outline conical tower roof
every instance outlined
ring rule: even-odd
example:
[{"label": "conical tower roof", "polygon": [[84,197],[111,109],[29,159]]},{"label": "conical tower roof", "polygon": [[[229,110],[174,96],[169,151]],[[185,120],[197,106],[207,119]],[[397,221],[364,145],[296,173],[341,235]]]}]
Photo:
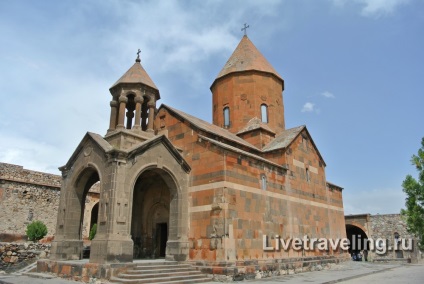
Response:
[{"label": "conical tower roof", "polygon": [[150,87],[156,90],[158,90],[158,89],[150,77],[142,66],[138,57],[136,61],[132,67],[109,89],[111,89],[120,84],[133,83],[140,83]]},{"label": "conical tower roof", "polygon": [[282,78],[278,73],[260,52],[250,40],[246,35],[244,35],[237,47],[220,72],[217,77],[216,80],[227,75],[231,73],[237,72],[248,71],[254,70],[273,74],[274,75],[281,80],[283,80]]}]

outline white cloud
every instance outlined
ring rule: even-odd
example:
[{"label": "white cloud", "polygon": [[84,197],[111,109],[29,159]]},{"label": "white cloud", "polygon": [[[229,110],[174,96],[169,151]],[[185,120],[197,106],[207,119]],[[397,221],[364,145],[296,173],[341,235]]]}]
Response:
[{"label": "white cloud", "polygon": [[332,0],[333,3],[340,7],[346,6],[344,5],[355,3],[361,7],[361,15],[368,17],[375,17],[386,16],[394,13],[396,9],[402,5],[406,4],[410,2],[410,0],[349,0],[351,1],[345,0]]},{"label": "white cloud", "polygon": [[362,8],[361,14],[365,16],[374,16],[387,15],[393,13],[395,9],[404,4],[410,1],[408,0],[361,0],[362,4],[366,6]]},{"label": "white cloud", "polygon": [[314,104],[310,102],[306,102],[303,107],[301,111],[302,112],[313,112],[314,110],[314,106],[315,106]]},{"label": "white cloud", "polygon": [[322,96],[326,98],[335,98],[334,94],[330,93],[332,92],[324,91],[326,92],[321,93]]},{"label": "white cloud", "polygon": [[[29,1],[23,10],[20,3],[6,5],[4,17],[0,17],[0,29],[7,44],[0,45],[0,84],[4,98],[0,104],[0,161],[22,165],[26,168],[57,173],[57,167],[64,165],[87,130],[104,135],[108,127],[110,94],[107,89],[134,64],[137,49],[141,48],[141,63],[161,91],[162,100],[158,102],[176,106],[184,105],[184,111],[193,112],[201,110],[185,101],[197,102],[210,95],[209,86],[242,37],[241,27],[245,21],[252,27],[250,32],[262,37],[271,36],[279,26],[268,24],[281,16],[281,1],[243,1],[243,5],[235,1],[198,1],[194,3],[182,1],[128,1],[110,0],[106,1],[77,1],[73,4],[57,1],[46,9]],[[67,14],[59,14],[66,9]],[[203,107],[210,109],[207,103]]]},{"label": "white cloud", "polygon": [[156,70],[163,72],[169,71],[176,72],[188,69],[192,71],[192,64],[208,60],[208,58],[214,55],[226,56],[232,52],[243,34],[240,29],[248,13],[254,11],[262,17],[269,18],[276,15],[277,6],[281,4],[277,1],[267,1],[259,4],[255,1],[245,1],[242,5],[232,2],[222,2],[216,5],[209,1],[200,1],[193,5],[184,2],[172,1],[132,2],[117,1],[116,6],[120,8],[125,17],[117,20],[122,22],[111,35],[113,42],[119,43],[117,47],[121,53],[130,54],[134,53],[137,46],[141,45],[142,61],[146,63],[154,62]]},{"label": "white cloud", "polygon": [[394,214],[400,213],[400,209],[404,207],[406,195],[403,193],[401,188],[383,188],[379,189],[365,190],[345,189],[343,192],[343,198],[345,214],[361,214],[365,213],[376,214]]},{"label": "white cloud", "polygon": [[58,148],[50,143],[39,142],[21,137],[17,137],[10,135],[2,135],[0,138],[0,146],[8,145],[8,147],[0,147],[0,162],[22,165],[28,169],[44,172],[48,172],[56,174],[59,174],[58,166],[64,165],[66,163],[69,153]]}]

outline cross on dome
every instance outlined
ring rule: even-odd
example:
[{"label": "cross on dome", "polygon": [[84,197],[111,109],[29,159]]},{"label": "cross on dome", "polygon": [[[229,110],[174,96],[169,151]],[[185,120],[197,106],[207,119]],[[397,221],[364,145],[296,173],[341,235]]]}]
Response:
[{"label": "cross on dome", "polygon": [[245,23],[244,26],[245,27],[240,30],[243,31],[244,31],[244,35],[247,36],[247,28],[251,27]]}]

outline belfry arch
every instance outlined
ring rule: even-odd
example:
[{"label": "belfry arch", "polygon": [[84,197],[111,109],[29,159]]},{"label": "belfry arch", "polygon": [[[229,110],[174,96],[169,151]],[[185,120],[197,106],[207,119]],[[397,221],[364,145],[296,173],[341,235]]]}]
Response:
[{"label": "belfry arch", "polygon": [[160,99],[159,91],[140,63],[141,61],[138,55],[135,63],[110,89],[112,96],[112,100],[110,103],[111,110],[109,128],[108,132],[110,133],[120,129],[154,132],[154,118],[156,106],[156,102]]}]

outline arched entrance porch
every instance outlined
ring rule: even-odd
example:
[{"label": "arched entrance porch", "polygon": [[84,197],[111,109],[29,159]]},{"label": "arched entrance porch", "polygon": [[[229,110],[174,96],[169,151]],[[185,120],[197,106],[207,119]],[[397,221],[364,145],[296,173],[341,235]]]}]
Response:
[{"label": "arched entrance porch", "polygon": [[131,234],[134,244],[134,259],[153,258],[161,258],[166,256],[167,248],[167,243],[169,239],[176,239],[176,234],[175,221],[172,223],[170,216],[178,216],[178,202],[178,188],[176,183],[170,174],[165,170],[156,168],[152,168],[143,171],[138,177],[133,190],[133,201],[131,229]]}]

